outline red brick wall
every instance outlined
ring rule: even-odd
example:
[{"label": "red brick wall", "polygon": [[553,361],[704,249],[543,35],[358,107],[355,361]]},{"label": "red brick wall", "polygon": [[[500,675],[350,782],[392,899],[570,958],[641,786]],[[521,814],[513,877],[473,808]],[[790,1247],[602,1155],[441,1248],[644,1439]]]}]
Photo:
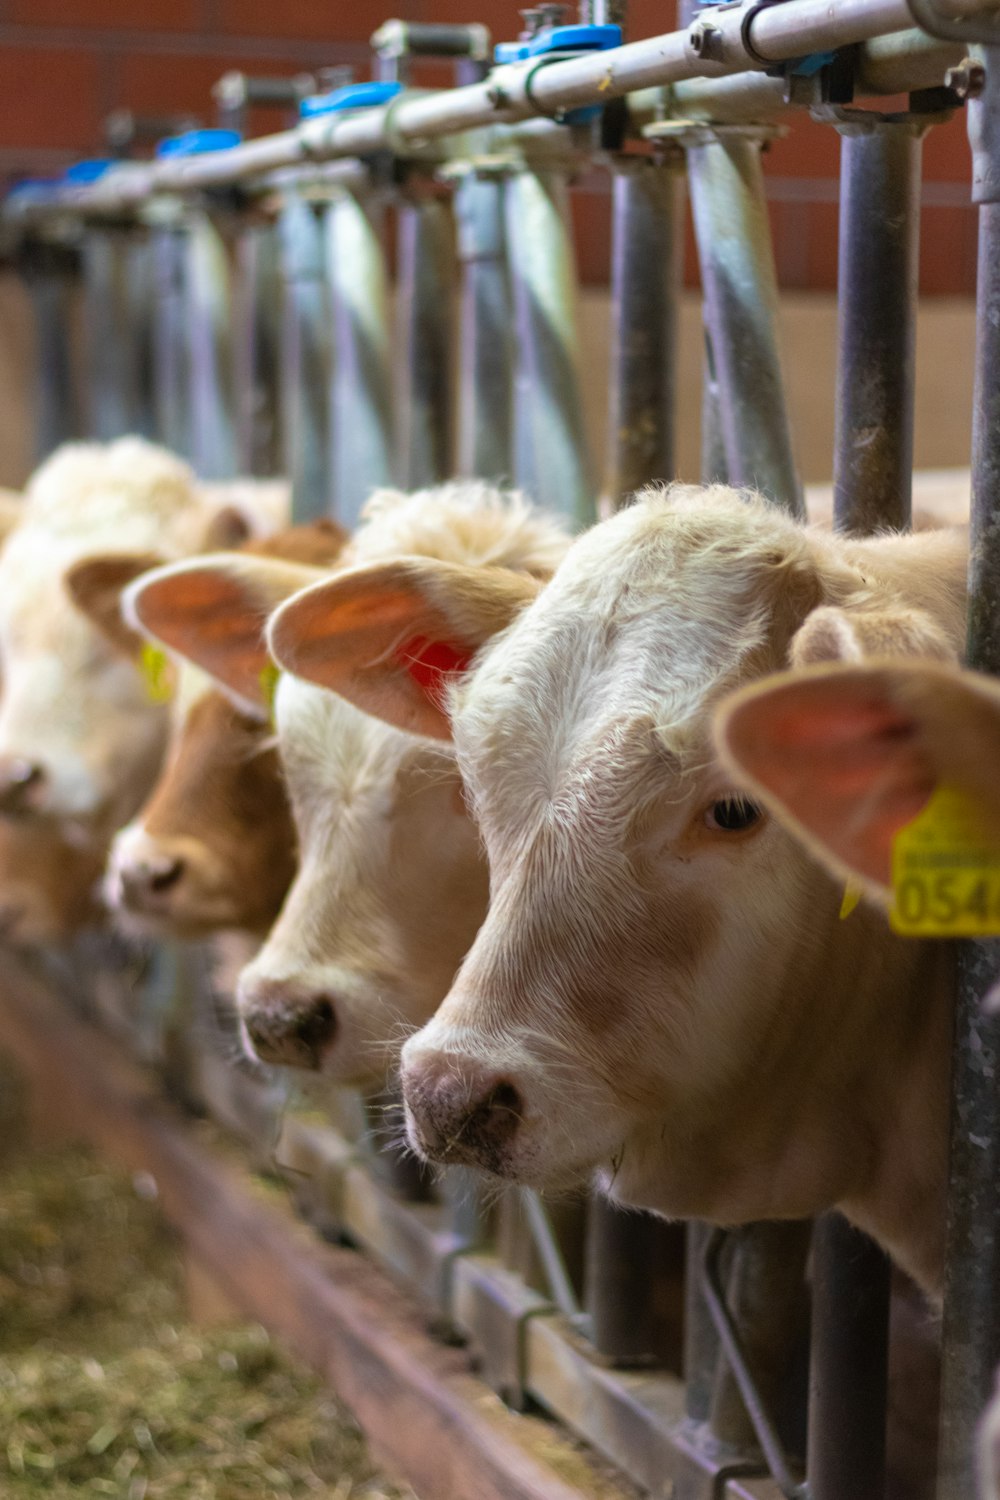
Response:
[{"label": "red brick wall", "polygon": [[[366,77],[367,37],[389,13],[410,19],[483,20],[498,39],[517,35],[520,0],[225,0],[0,0],[0,175],[46,172],[99,147],[102,121],[113,108],[128,107],[146,114],[193,113],[211,120],[210,84],[233,66],[264,73],[290,73],[338,62],[353,62]],[[768,154],[767,169],[780,280],[787,287],[825,289],[835,286],[838,140],[834,131],[802,119]],[[931,132],[925,145],[925,206],[921,236],[921,290],[928,293],[970,293],[975,281],[975,214],[968,204],[969,161],[962,115]],[[598,282],[608,275],[608,195],[585,192],[576,205],[583,279]],[[630,36],[651,35],[671,24],[672,7],[659,0],[630,0]],[[256,128],[276,128],[279,122],[262,114]],[[694,276],[693,253],[688,244],[688,279]]]}]

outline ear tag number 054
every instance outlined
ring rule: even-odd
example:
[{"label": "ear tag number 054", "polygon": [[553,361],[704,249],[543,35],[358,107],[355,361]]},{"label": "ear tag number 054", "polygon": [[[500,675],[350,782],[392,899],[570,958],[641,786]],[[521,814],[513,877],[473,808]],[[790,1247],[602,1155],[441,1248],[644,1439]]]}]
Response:
[{"label": "ear tag number 054", "polygon": [[974,803],[957,789],[940,786],[922,812],[895,836],[892,861],[893,899],[889,923],[898,934],[916,936],[973,937],[1000,934],[1000,847],[987,842]]}]

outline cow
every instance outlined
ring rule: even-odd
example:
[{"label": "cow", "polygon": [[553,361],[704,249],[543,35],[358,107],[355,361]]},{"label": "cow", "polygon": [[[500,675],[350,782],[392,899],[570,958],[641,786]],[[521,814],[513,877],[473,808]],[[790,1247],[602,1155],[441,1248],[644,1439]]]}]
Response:
[{"label": "cow", "polygon": [[[487,907],[487,871],[450,746],[413,738],[368,716],[308,680],[309,629],[299,634],[292,672],[280,676],[274,702],[279,747],[299,835],[300,869],[264,948],[239,978],[238,1005],[248,1046],[264,1061],[313,1069],[340,1083],[378,1085],[405,1032],[428,1017],[446,991]],[[259,702],[267,656],[261,628],[277,603],[332,575],[271,559],[235,556],[189,560],[143,578],[126,594],[125,613],[133,624],[174,651],[182,652],[248,704]],[[475,481],[416,492],[377,491],[368,502],[363,523],[343,558],[343,577],[402,555],[435,559],[445,570],[479,570],[536,582],[550,574],[569,541],[561,526],[532,508],[523,497]],[[409,666],[418,678],[434,670],[414,643]]]},{"label": "cow", "polygon": [[[264,937],[277,915],[296,868],[296,835],[266,706],[236,698],[190,663],[180,659],[172,710],[171,738],[164,769],[148,801],[131,824],[116,835],[109,858],[104,897],[121,925],[155,936],[201,939],[221,930],[238,930]],[[333,565],[348,535],[329,519],[283,529],[268,539],[246,542],[239,552],[245,556],[281,559],[314,567]]]},{"label": "cow", "polygon": [[[276,613],[269,632],[276,654],[365,709],[418,736],[452,742],[490,859],[491,907],[443,1005],[401,1051],[409,1141],[428,1160],[477,1166],[498,1178],[550,1189],[594,1176],[612,1198],[669,1215],[722,1222],[808,1216],[835,1205],[888,1248],[926,1288],[939,1286],[946,1148],[950,964],[943,946],[901,942],[868,907],[840,922],[841,890],[759,806],[739,794],[711,752],[713,705],[730,690],[786,665],[886,653],[954,660],[963,637],[967,538],[961,530],[855,540],[805,528],[749,493],[681,485],[641,492],[633,504],[578,538],[548,585],[512,574],[407,558],[316,585]],[[414,641],[423,662],[453,664],[450,674],[411,671]],[[282,651],[297,623],[310,635],[308,652]]]},{"label": "cow", "polygon": [[60,824],[74,842],[100,850],[142,802],[158,772],[166,730],[166,707],[151,700],[140,670],[106,638],[122,634],[112,606],[123,580],[165,559],[246,537],[245,519],[227,498],[206,499],[187,464],[141,438],[124,438],[108,444],[67,444],[55,452],[33,475],[27,486],[22,517],[10,532],[0,558],[0,665],[4,688],[0,704],[0,813],[41,817]]}]

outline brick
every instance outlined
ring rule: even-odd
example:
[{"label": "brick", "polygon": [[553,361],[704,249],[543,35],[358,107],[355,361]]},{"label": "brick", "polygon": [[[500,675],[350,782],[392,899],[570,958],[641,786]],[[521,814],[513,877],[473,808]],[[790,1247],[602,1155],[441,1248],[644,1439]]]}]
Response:
[{"label": "brick", "polygon": [[91,150],[99,139],[101,127],[100,60],[96,54],[53,49],[19,48],[0,45],[0,98],[4,99],[0,119],[0,144],[7,146],[57,147]]},{"label": "brick", "polygon": [[[224,0],[216,0],[217,28],[225,33],[247,36],[277,36],[323,42],[352,41],[365,42],[389,14],[405,19],[417,19],[418,0],[405,0],[387,10],[383,0],[355,0],[351,5],[331,3],[326,0]],[[440,18],[434,5],[435,19]]]},{"label": "brick", "polygon": [[925,207],[921,218],[919,283],[921,293],[927,295],[974,295],[976,279],[977,211],[972,206],[964,207]]},{"label": "brick", "polygon": [[586,284],[607,284],[610,272],[610,237],[611,199],[609,195],[590,191],[574,191],[570,196],[574,240],[579,280]]},{"label": "brick", "polygon": [[6,0],[5,21],[33,26],[53,25],[63,28],[71,27],[133,29],[138,31],[189,30],[200,26],[200,0],[113,0]]},{"label": "brick", "polygon": [[[199,56],[170,56],[162,54],[133,54],[120,57],[112,107],[127,107],[143,114],[170,114],[190,113],[207,124],[214,122],[215,108],[210,89],[222,75],[235,67],[243,71],[274,76],[291,75],[305,70],[302,64],[284,59],[240,57],[236,60],[227,55]],[[252,132],[281,130],[286,122],[283,111],[255,111],[251,122]]]},{"label": "brick", "polygon": [[946,124],[932,128],[925,137],[923,149],[923,176],[926,181],[953,181],[971,183],[971,154],[968,142],[965,110],[960,110]]}]

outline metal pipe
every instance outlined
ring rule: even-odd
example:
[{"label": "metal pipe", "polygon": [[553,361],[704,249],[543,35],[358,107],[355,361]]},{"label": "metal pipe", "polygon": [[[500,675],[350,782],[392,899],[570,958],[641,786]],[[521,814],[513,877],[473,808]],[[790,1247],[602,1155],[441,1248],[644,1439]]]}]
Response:
[{"label": "metal pipe", "polygon": [[325,277],[324,236],[321,212],[293,190],[285,194],[277,223],[281,277],[283,288],[281,343],[280,413],[282,468],[292,485],[292,515],[300,523],[329,513],[331,497],[327,401],[331,347],[331,321]]},{"label": "metal pipe", "polygon": [[813,1238],[812,1281],[813,1285],[808,1452],[808,1500],[883,1500],[885,1481],[885,1421],[888,1362],[889,1263],[885,1253],[838,1214],[831,1211],[817,1221]]},{"label": "metal pipe", "polygon": [[454,233],[449,208],[439,199],[423,197],[402,200],[397,207],[396,372],[396,474],[403,489],[412,490],[441,482],[451,473],[452,427],[451,419],[453,327],[453,302],[456,276]]},{"label": "metal pipe", "polygon": [[505,220],[515,324],[514,443],[513,466],[515,480],[540,504],[562,512],[582,527],[595,520],[596,510],[581,399],[576,318],[576,282],[565,173],[560,171],[537,172],[526,169],[512,173],[504,182]]},{"label": "metal pipe", "polygon": [[[511,64],[494,70],[485,81],[453,90],[409,95],[387,106],[309,120],[290,131],[249,141],[227,151],[121,167],[90,187],[65,191],[63,201],[93,211],[118,211],[157,192],[181,193],[234,182],[307,161],[366,155],[475,128],[541,116],[608,100],[634,91],[701,77],[758,71],[786,59],[831,50],[913,28],[910,0],[786,0],[755,9],[747,26],[744,7],[715,7],[711,16],[699,16],[689,28],[557,62]],[[994,0],[968,0],[971,14],[986,15],[994,8]]]},{"label": "metal pipe", "polygon": [[596,1192],[589,1201],[585,1253],[585,1301],[594,1347],[602,1357],[620,1366],[660,1361],[676,1364],[677,1356],[669,1307],[671,1284],[676,1284],[680,1266],[678,1254],[677,1227],[653,1215],[624,1210]]},{"label": "metal pipe", "polygon": [[679,157],[663,163],[619,159],[613,166],[611,302],[612,338],[605,497],[615,508],[644,483],[673,478],[678,309],[683,259],[683,188]]},{"label": "metal pipe", "polygon": [[[983,1009],[983,1000],[1000,975],[1000,942],[964,942],[960,948],[953,1080],[942,1370],[942,1421],[937,1500],[965,1500],[975,1492],[975,1432],[982,1411],[992,1392],[995,1368],[1000,1361],[1000,1053],[1000,1015]],[[974,196],[979,205],[979,245],[972,448],[972,490],[968,665],[1000,676],[1000,611],[997,607],[997,580],[1000,575],[1000,48],[983,50],[987,83],[982,98],[970,105],[968,124],[974,159]]]},{"label": "metal pipe", "polygon": [[710,346],[710,365],[719,389],[719,413],[729,483],[756,488],[795,515],[804,516],[802,493],[795,466],[785,400],[777,332],[777,284],[758,140],[739,134],[688,147],[689,182],[705,302],[706,336]]},{"label": "metal pipe", "polygon": [[149,426],[148,404],[143,398],[144,382],[148,390],[148,376],[144,366],[143,333],[150,302],[137,296],[136,277],[137,265],[132,255],[131,230],[90,227],[84,237],[82,246],[85,338],[89,407],[88,424],[91,435],[104,442]]},{"label": "metal pipe", "polygon": [[33,310],[35,346],[34,459],[38,463],[55,448],[75,435],[77,430],[76,407],[69,339],[71,305],[76,277],[76,261],[59,250],[42,244],[25,249],[21,266]]},{"label": "metal pipe", "polygon": [[834,510],[837,527],[867,533],[886,525],[900,530],[909,526],[911,509],[921,144],[924,126],[914,122],[842,123],[839,265],[838,270],[838,374],[835,423]]},{"label": "metal pipe", "polygon": [[154,228],[152,237],[155,295],[152,332],[154,425],[159,441],[175,452],[187,455],[191,453],[190,410],[187,395],[188,388],[184,275],[184,232],[177,224]]},{"label": "metal pipe", "polygon": [[280,472],[280,437],[278,379],[280,335],[280,268],[276,232],[270,225],[252,224],[239,230],[236,245],[236,268],[233,342],[237,459],[239,473],[270,477]]},{"label": "metal pipe", "polygon": [[334,353],[329,406],[329,438],[334,514],[348,528],[356,523],[363,503],[372,490],[392,482],[392,419],[388,313],[388,281],[379,204],[343,192],[332,199],[325,213],[325,260],[334,331]]},{"label": "metal pipe", "polygon": [[190,403],[191,461],[202,478],[219,479],[233,476],[237,470],[231,331],[232,327],[231,267],[228,247],[220,231],[207,212],[197,212],[188,220],[185,247],[187,336]]},{"label": "metal pipe", "polygon": [[503,184],[501,175],[469,171],[460,176],[453,199],[461,277],[461,291],[456,450],[456,473],[501,481],[511,475],[512,381],[511,305],[503,210]]}]

